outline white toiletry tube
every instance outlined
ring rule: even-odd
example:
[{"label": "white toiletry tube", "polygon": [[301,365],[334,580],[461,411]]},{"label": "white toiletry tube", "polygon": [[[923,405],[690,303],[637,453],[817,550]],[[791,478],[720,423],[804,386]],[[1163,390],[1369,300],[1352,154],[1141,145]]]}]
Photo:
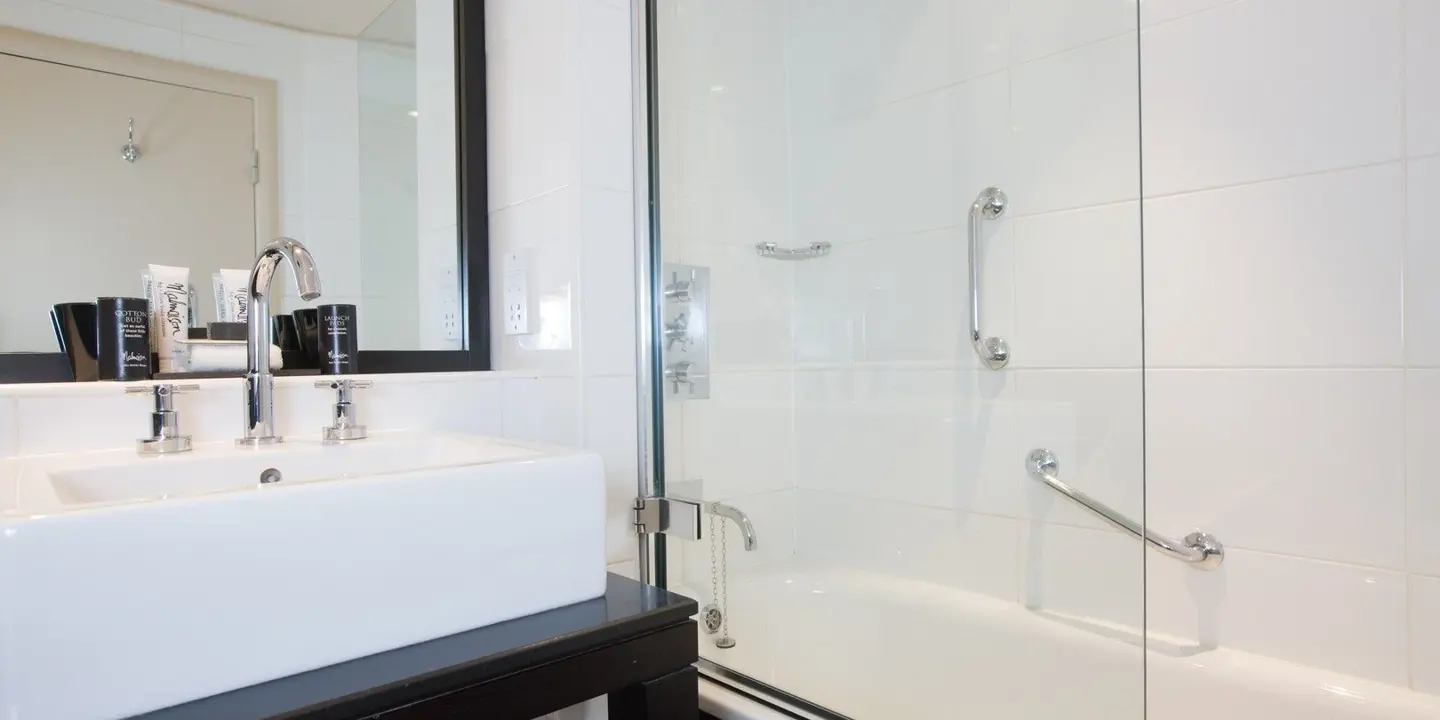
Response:
[{"label": "white toiletry tube", "polygon": [[190,293],[189,268],[150,264],[149,268],[150,282],[148,295],[151,333],[158,357],[158,373],[174,372],[174,360],[175,340],[188,338]]},{"label": "white toiletry tube", "polygon": [[216,299],[217,319],[221,322],[246,322],[248,318],[248,288],[250,272],[242,269],[221,269],[212,275]]}]

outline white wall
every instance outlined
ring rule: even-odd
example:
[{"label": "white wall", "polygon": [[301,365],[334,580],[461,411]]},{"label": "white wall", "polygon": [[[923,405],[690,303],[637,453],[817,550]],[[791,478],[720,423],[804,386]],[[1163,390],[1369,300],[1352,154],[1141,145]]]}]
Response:
[{"label": "white wall", "polygon": [[1440,197],[1435,181],[1437,72],[1440,68],[1440,6],[1428,0],[1252,0],[1198,9],[1161,1],[1142,6],[1145,119],[1145,254],[1149,521],[1159,529],[1205,525],[1231,548],[1222,572],[1197,578],[1155,558],[1150,562],[1148,619],[1156,630],[1440,693],[1440,636],[1428,619],[1440,615],[1440,503],[1424,459],[1440,403],[1435,373],[1440,326],[1430,321],[1440,304],[1424,280],[1440,270],[1436,222],[1428,210]]},{"label": "white wall", "polygon": [[502,282],[492,282],[492,346],[496,369],[534,373],[535,381],[507,388],[506,403],[531,403],[537,411],[521,432],[549,442],[592,448],[603,455],[610,483],[609,556],[614,563],[634,558],[634,536],[629,511],[636,492],[635,270],[631,79],[631,15],[628,3],[608,0],[491,0],[486,6],[489,118],[491,263],[497,273],[506,254],[519,251],[529,256],[531,295],[538,298],[538,334],[504,336],[500,313]]},{"label": "white wall", "polygon": [[[704,477],[710,495],[750,510],[763,537],[794,535],[794,554],[939,582],[1053,611],[1140,627],[1197,647],[1223,646],[1440,693],[1440,496],[1425,479],[1427,442],[1440,422],[1440,295],[1427,280],[1439,272],[1440,114],[1440,6],[1427,0],[1142,1],[1139,28],[1133,4],[1089,0],[1064,4],[1011,0],[1003,6],[961,0],[733,2],[673,0],[661,16],[664,253],[712,267],[717,298],[713,398],[666,408],[670,479]],[[1208,575],[1148,553],[1025,477],[1023,453],[1041,445],[1059,453],[1064,479],[1168,535],[1206,528],[1227,544],[1225,567]],[[1003,373],[978,369],[965,337],[965,211],[981,188],[994,184],[1010,194],[1010,212],[985,230],[985,329],[1008,339],[1015,359]],[[759,241],[837,243],[831,257],[788,265],[764,262],[747,249]],[[705,552],[687,553],[687,575],[708,575]]]}]

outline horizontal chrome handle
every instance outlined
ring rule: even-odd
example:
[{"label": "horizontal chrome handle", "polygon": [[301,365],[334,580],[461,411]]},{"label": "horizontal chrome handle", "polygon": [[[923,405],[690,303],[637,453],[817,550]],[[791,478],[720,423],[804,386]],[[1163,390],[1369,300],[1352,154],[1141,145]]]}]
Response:
[{"label": "horizontal chrome handle", "polygon": [[1209,570],[1219,567],[1224,558],[1223,545],[1212,535],[1202,532],[1192,532],[1179,542],[1152,532],[1101,502],[1066,484],[1058,478],[1059,463],[1054,453],[1046,449],[1036,449],[1029,453],[1026,460],[1026,468],[1032,478],[1042,483],[1116,527],[1141,540],[1164,555],[1186,562],[1198,569]]}]

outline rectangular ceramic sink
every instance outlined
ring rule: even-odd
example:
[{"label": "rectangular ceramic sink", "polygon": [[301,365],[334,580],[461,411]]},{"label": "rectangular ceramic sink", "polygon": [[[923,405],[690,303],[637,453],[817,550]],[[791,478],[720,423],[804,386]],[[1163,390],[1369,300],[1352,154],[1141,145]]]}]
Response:
[{"label": "rectangular ceramic sink", "polygon": [[603,467],[596,455],[476,437],[396,434],[333,447],[297,441],[255,451],[220,443],[175,456],[142,458],[129,451],[6,460],[0,470],[0,716],[10,720],[123,717],[597,597],[605,587]]}]

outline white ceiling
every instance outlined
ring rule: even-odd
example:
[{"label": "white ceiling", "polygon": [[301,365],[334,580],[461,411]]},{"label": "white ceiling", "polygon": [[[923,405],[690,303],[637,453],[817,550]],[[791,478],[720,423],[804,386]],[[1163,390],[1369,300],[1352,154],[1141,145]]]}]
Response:
[{"label": "white ceiling", "polygon": [[181,0],[184,2],[233,15],[303,30],[347,37],[356,37],[391,4],[392,0]]}]

